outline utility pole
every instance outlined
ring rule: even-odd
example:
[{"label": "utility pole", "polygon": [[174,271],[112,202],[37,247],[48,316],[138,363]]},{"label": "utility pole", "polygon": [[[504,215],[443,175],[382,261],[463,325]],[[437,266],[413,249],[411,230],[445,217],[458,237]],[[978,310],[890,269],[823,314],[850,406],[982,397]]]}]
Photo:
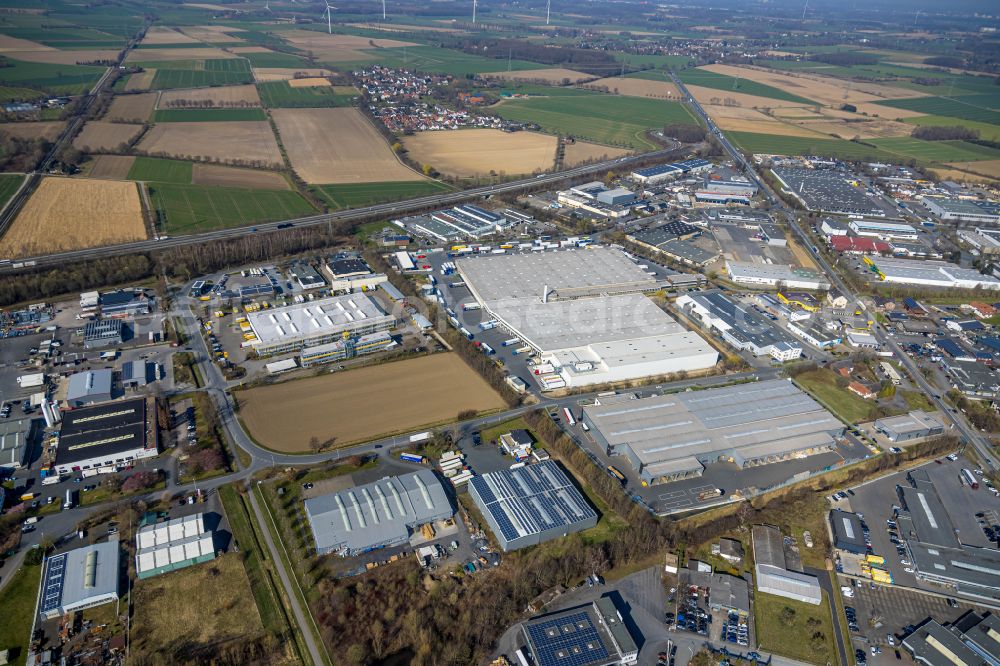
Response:
[{"label": "utility pole", "polygon": [[512,48],[509,48],[508,55],[508,73],[511,72],[511,64],[512,52]]}]

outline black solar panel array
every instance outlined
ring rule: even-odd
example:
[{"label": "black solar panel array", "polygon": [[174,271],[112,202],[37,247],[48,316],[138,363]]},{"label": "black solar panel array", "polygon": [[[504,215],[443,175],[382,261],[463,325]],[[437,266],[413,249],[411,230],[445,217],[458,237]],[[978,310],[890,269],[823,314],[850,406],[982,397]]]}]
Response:
[{"label": "black solar panel array", "polygon": [[609,655],[607,649],[587,613],[583,611],[527,624],[527,630],[538,666],[585,666],[607,659]]},{"label": "black solar panel array", "polygon": [[42,596],[40,611],[42,615],[59,608],[61,604],[67,554],[60,554],[47,559],[47,566],[43,583]]}]

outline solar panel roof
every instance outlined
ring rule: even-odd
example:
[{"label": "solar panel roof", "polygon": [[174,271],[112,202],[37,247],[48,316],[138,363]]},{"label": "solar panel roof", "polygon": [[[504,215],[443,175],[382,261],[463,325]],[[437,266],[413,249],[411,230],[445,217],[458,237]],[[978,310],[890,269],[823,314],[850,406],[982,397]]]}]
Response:
[{"label": "solar panel roof", "polygon": [[65,582],[65,571],[67,556],[65,552],[48,559],[42,590],[42,597],[39,610],[43,616],[59,608],[61,604],[63,587]]},{"label": "solar panel roof", "polygon": [[540,666],[585,666],[604,660],[609,657],[608,651],[600,637],[596,627],[586,612],[578,612],[530,623],[526,627],[533,649],[533,653]]}]

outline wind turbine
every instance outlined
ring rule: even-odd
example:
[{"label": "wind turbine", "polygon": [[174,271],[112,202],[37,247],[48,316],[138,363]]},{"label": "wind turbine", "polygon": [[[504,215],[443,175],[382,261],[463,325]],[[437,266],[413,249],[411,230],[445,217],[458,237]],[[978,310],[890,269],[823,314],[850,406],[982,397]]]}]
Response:
[{"label": "wind turbine", "polygon": [[332,8],[329,4],[328,0],[325,0],[326,8],[325,12],[328,22],[328,33],[332,35],[332,19],[331,12]]},{"label": "wind turbine", "polygon": [[386,19],[386,0],[382,0],[383,17],[383,21],[387,20]]},{"label": "wind turbine", "polygon": [[806,14],[808,7],[809,2],[806,0],[802,15],[802,20],[804,20],[806,16]]},{"label": "wind turbine", "polygon": [[546,11],[546,26],[548,26],[550,22],[550,18],[551,0],[547,0]]},{"label": "wind turbine", "polygon": [[269,0],[266,0],[264,10],[268,12],[272,12],[271,11],[269,7]]},{"label": "wind turbine", "polygon": [[473,10],[472,23],[475,24],[476,22],[477,0],[473,0]]}]

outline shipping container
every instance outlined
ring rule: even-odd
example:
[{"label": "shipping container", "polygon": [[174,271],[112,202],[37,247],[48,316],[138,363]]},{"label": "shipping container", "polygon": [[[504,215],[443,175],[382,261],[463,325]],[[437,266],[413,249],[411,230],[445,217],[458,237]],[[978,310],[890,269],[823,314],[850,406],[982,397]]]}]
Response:
[{"label": "shipping container", "polygon": [[463,468],[464,464],[462,460],[456,458],[450,461],[444,463],[440,463],[439,466],[440,469],[445,472],[452,470],[460,470]]},{"label": "shipping container", "polygon": [[458,486],[468,482],[472,479],[474,475],[471,471],[467,470],[450,479],[453,485]]},{"label": "shipping container", "polygon": [[493,329],[499,325],[499,321],[493,319],[479,323],[479,328],[484,331]]}]

